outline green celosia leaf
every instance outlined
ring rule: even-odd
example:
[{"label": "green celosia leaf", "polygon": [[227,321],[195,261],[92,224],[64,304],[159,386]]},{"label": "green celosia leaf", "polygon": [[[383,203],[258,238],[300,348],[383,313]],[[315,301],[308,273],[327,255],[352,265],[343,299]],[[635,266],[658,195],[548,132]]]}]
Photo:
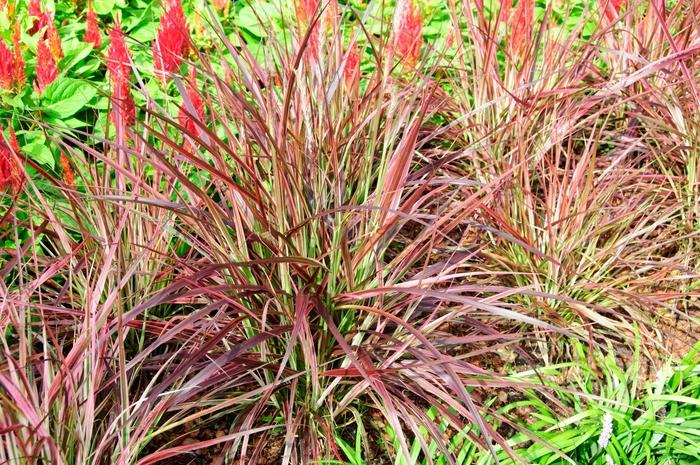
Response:
[{"label": "green celosia leaf", "polygon": [[43,106],[44,110],[51,116],[57,118],[68,118],[86,106],[87,103],[96,95],[97,91],[94,87],[87,82],[75,79],[63,78],[55,81],[46,88],[42,96]]},{"label": "green celosia leaf", "polygon": [[104,15],[110,13],[114,8],[115,4],[115,0],[93,0],[92,4],[95,11],[98,15]]},{"label": "green celosia leaf", "polygon": [[267,3],[256,3],[255,7],[247,5],[242,8],[238,14],[238,26],[243,29],[260,38],[267,37],[269,31],[275,27],[275,19],[279,17],[279,12],[278,8],[271,4]]},{"label": "green celosia leaf", "polygon": [[45,142],[34,142],[24,145],[22,148],[23,151],[30,156],[31,159],[40,164],[49,166],[51,169],[55,168],[55,160],[53,154],[46,144]]}]

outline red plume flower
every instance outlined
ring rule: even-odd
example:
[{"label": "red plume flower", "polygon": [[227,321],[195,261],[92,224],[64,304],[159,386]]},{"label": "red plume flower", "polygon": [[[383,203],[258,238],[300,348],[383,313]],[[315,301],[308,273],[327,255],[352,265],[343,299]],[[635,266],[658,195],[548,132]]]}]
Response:
[{"label": "red plume flower", "polygon": [[13,75],[14,81],[20,89],[23,88],[26,82],[25,68],[25,64],[20,45],[20,26],[18,21],[15,21],[14,25],[13,42],[13,56],[12,60],[13,64]]},{"label": "red plume flower", "polygon": [[37,17],[42,17],[40,16],[44,13],[43,12],[41,4],[41,0],[31,0],[29,4],[28,12],[30,16]]},{"label": "red plume flower", "polygon": [[58,71],[57,67],[46,40],[44,40],[39,42],[37,53],[37,63],[36,74],[37,74],[34,86],[38,94],[42,94],[46,87],[56,79],[58,75]]},{"label": "red plume flower", "polygon": [[51,20],[48,25],[48,28],[46,33],[48,40],[51,54],[55,62],[59,62],[63,57],[63,53],[61,41],[58,30],[53,20]]},{"label": "red plume flower", "polygon": [[131,71],[131,62],[129,53],[125,41],[123,32],[119,23],[116,23],[110,31],[109,37],[110,45],[108,52],[107,68],[113,84],[117,81],[122,80],[128,81]]},{"label": "red plume flower", "polygon": [[[302,35],[301,40],[308,34],[309,36],[305,52],[305,57],[309,63],[315,63],[319,61],[320,43],[320,37],[318,23],[313,23],[319,4],[319,0],[296,0],[296,14],[299,30]],[[308,29],[313,25],[314,27],[309,33]]]},{"label": "red plume flower", "polygon": [[533,28],[534,14],[534,4],[533,0],[519,0],[519,1],[509,21],[510,36],[508,40],[508,44],[509,52],[512,57],[518,56],[522,56],[525,52],[529,44]]},{"label": "red plume flower", "polygon": [[[309,35],[308,42],[306,46],[309,53],[305,57],[309,63],[314,63],[318,61],[322,43],[322,33],[332,33],[336,31],[338,26],[338,5],[337,0],[325,0],[320,7],[320,0],[295,0],[296,8],[296,15],[298,26],[302,40],[307,34]],[[317,19],[318,13],[321,13],[321,17]],[[309,31],[313,24],[313,30]]]},{"label": "red plume flower", "polygon": [[119,125],[120,119],[127,125],[131,124],[135,118],[135,105],[131,95],[130,82],[131,69],[129,53],[125,42],[123,33],[120,24],[117,22],[111,30],[109,35],[110,45],[108,53],[107,67],[110,78],[112,93],[112,102],[113,108],[110,117],[115,125]]},{"label": "red plume flower", "polygon": [[60,165],[62,170],[63,178],[64,183],[68,186],[74,188],[75,186],[75,175],[71,167],[70,162],[67,156],[64,152],[61,152],[59,160]]},{"label": "red plume flower", "polygon": [[310,26],[318,13],[323,13],[319,21],[323,26],[326,32],[333,31],[338,18],[338,5],[337,0],[325,0],[321,6],[322,10],[319,7],[320,0],[296,0],[296,11],[297,19],[302,26]]},{"label": "red plume flower", "polygon": [[197,134],[199,133],[197,125],[195,121],[204,119],[204,103],[196,86],[196,72],[193,68],[190,78],[190,82],[187,83],[186,88],[186,94],[195,111],[194,115],[196,119],[189,115],[192,114],[183,98],[182,106],[179,111],[178,118],[180,124],[186,129],[188,133]]},{"label": "red plume flower", "polygon": [[297,19],[301,22],[306,24],[306,25],[310,24],[318,8],[319,0],[297,0],[296,9]]},{"label": "red plume flower", "polygon": [[623,3],[626,3],[626,0],[600,0],[602,6],[604,10],[605,15],[609,21],[613,21],[619,14]]},{"label": "red plume flower", "polygon": [[52,20],[51,15],[43,10],[41,4],[41,0],[31,0],[29,6],[29,16],[36,18],[28,32],[32,35],[47,26]]},{"label": "red plume flower", "polygon": [[4,137],[0,137],[0,189],[11,188],[14,193],[18,192],[22,185],[23,181],[23,177],[16,160],[20,155],[20,151],[16,136],[12,127],[10,125],[9,132],[9,144],[6,142]]},{"label": "red plume flower", "polygon": [[349,88],[351,88],[357,84],[359,80],[360,68],[360,56],[358,48],[356,42],[349,51],[343,74],[345,85]]},{"label": "red plume flower", "polygon": [[14,80],[14,63],[12,51],[7,47],[4,41],[0,39],[0,89],[9,89],[12,87]]},{"label": "red plume flower", "polygon": [[402,60],[405,67],[409,68],[413,68],[419,59],[422,45],[422,18],[420,10],[414,0],[399,0],[395,9],[392,39],[392,45],[395,51]]},{"label": "red plume flower", "polygon": [[86,43],[91,43],[93,46],[93,48],[99,48],[102,43],[102,35],[99,29],[97,21],[97,15],[92,7],[91,2],[88,2],[88,8],[86,16],[86,30],[84,34],[83,39]]},{"label": "red plume flower", "polygon": [[183,56],[187,53],[190,43],[190,37],[188,28],[180,0],[166,0],[164,7],[164,11],[160,19],[160,23],[156,39],[153,44],[154,68],[157,75],[164,81],[167,74],[178,70],[183,61]]}]

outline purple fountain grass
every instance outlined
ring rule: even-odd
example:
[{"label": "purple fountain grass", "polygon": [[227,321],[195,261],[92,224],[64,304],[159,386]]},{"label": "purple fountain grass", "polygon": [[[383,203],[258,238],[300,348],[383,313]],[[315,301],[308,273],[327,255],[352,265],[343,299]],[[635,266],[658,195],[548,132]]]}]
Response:
[{"label": "purple fountain grass", "polygon": [[[697,91],[691,63],[699,48],[692,33],[692,7],[681,3],[663,12],[624,11],[637,41],[619,44],[632,63],[627,71],[601,44],[619,39],[602,24],[584,41],[579,24],[569,36],[550,33],[550,18],[537,25],[532,2],[521,1],[508,22],[514,34],[504,37],[487,12],[453,2],[450,16],[455,22],[457,55],[446,65],[424,41],[422,13],[415,1],[402,2],[389,37],[374,37],[372,24],[362,24],[349,42],[336,16],[323,20],[332,5],[309,0],[297,17],[300,35],[286,43],[271,33],[259,61],[244,39],[233,40],[220,31],[210,53],[188,48],[176,37],[173,55],[156,54],[156,70],[172,77],[178,94],[165,104],[133,76],[131,58],[119,22],[110,32],[107,62],[116,135],[100,136],[82,128],[66,133],[37,121],[59,156],[60,178],[31,159],[22,160],[34,173],[8,201],[12,213],[0,215],[0,240],[27,230],[16,246],[3,249],[0,380],[0,458],[21,462],[30,456],[43,463],[149,464],[193,457],[216,446],[215,460],[256,464],[272,443],[281,444],[275,460],[283,465],[348,460],[335,438],[358,431],[363,449],[390,427],[396,443],[386,446],[407,461],[439,456],[456,464],[460,453],[450,441],[458,432],[483,449],[520,461],[495,421],[526,431],[483,396],[494,389],[516,393],[538,387],[509,379],[485,354],[512,347],[518,366],[560,361],[556,338],[577,337],[593,345],[609,341],[622,345],[638,328],[646,343],[657,312],[683,310],[698,278],[698,217]],[[167,2],[155,45],[163,53],[169,33],[187,27],[180,3]],[[8,139],[12,157],[0,157],[1,180],[9,188],[9,160],[18,161],[20,148]],[[185,80],[176,74],[188,52],[197,70]],[[304,64],[313,49],[313,23],[319,31],[318,58],[311,67]],[[405,72],[429,62],[420,73],[393,73],[399,59]],[[44,39],[42,60],[54,59]],[[136,114],[134,99],[146,103]],[[183,441],[196,428],[202,435]]]}]

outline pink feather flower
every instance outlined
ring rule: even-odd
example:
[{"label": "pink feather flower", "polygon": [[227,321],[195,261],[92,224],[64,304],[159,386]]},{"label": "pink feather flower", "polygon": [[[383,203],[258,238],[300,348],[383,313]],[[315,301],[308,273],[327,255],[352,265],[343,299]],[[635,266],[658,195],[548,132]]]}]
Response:
[{"label": "pink feather flower", "polygon": [[131,93],[130,79],[131,73],[130,56],[125,42],[123,33],[120,25],[118,22],[111,30],[109,35],[110,45],[108,52],[107,68],[109,73],[112,92],[112,104],[113,106],[110,118],[115,125],[119,125],[120,121],[127,125],[131,124],[135,119],[135,105]]},{"label": "pink feather flower", "polygon": [[102,43],[102,35],[99,28],[97,21],[97,16],[89,1],[86,17],[86,30],[84,34],[83,39],[86,43],[91,43],[93,46],[93,48],[99,48]]},{"label": "pink feather flower", "polygon": [[37,52],[37,58],[36,79],[34,83],[34,88],[38,94],[42,94],[46,87],[54,81],[55,81],[58,76],[58,70],[47,40],[39,41]]},{"label": "pink feather flower", "polygon": [[394,51],[399,57],[406,68],[413,68],[419,60],[422,46],[422,31],[423,23],[420,9],[414,0],[399,0],[396,6],[394,17],[392,36],[392,44]]},{"label": "pink feather flower", "polygon": [[166,0],[157,35],[153,45],[154,68],[157,75],[164,81],[168,73],[176,72],[181,65],[190,45],[190,37],[188,28],[180,0]]},{"label": "pink feather flower", "polygon": [[12,51],[7,46],[3,40],[0,40],[0,89],[8,89],[12,88],[15,74],[14,69],[14,59]]},{"label": "pink feather flower", "polygon": [[[15,193],[19,191],[22,185],[24,180],[16,160],[20,155],[20,148],[16,136],[12,127],[10,125],[9,132],[9,145],[4,138],[0,136],[0,189],[7,189],[8,187]],[[2,130],[1,125],[0,130]]]}]

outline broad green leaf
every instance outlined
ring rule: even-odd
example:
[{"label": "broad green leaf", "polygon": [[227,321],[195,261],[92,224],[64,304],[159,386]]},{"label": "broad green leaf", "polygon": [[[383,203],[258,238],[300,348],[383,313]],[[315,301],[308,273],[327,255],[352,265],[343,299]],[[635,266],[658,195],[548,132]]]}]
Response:
[{"label": "broad green leaf", "polygon": [[111,13],[114,8],[115,4],[115,0],[93,0],[92,4],[95,11],[98,15],[105,15]]},{"label": "broad green leaf", "polygon": [[0,98],[4,105],[15,110],[20,110],[20,111],[25,109],[25,105],[22,99],[22,96],[20,95],[13,94],[12,91],[5,91],[0,94]]},{"label": "broad green leaf", "polygon": [[6,10],[2,10],[4,11],[0,11],[0,30],[9,30],[11,25]]},{"label": "broad green leaf", "polygon": [[255,4],[255,8],[250,5],[246,5],[239,11],[237,24],[241,28],[260,38],[267,37],[268,31],[276,26],[275,21],[279,16],[279,11],[277,7],[269,3],[260,2]]},{"label": "broad green leaf", "polygon": [[40,164],[46,165],[53,169],[55,166],[55,160],[53,155],[51,151],[48,147],[44,142],[33,142],[23,146],[22,149],[31,159]]},{"label": "broad green leaf", "polygon": [[94,87],[87,82],[75,79],[65,78],[60,78],[48,86],[45,90],[42,96],[42,101],[44,105],[44,110],[51,116],[57,118],[68,118],[86,106],[87,103],[96,95],[97,91]]},{"label": "broad green leaf", "polygon": [[131,31],[130,36],[135,41],[147,43],[154,39],[157,33],[158,24],[152,21],[147,21],[140,26]]},{"label": "broad green leaf", "polygon": [[70,69],[74,66],[82,61],[89,55],[92,50],[92,45],[75,39],[64,41],[63,51],[64,49],[65,56],[61,62],[60,69],[65,72],[65,71]]},{"label": "broad green leaf", "polygon": [[88,124],[87,122],[77,118],[67,118],[69,119],[64,119],[55,122],[57,127],[63,127],[75,129],[87,126]]}]

